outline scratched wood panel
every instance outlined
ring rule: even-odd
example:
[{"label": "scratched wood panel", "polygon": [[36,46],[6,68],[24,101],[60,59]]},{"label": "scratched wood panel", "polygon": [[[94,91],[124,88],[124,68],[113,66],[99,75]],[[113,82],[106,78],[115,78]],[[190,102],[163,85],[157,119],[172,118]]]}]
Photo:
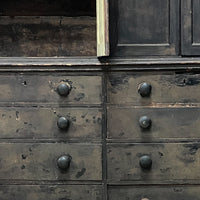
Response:
[{"label": "scratched wood panel", "polygon": [[[8,75],[4,74],[0,74],[0,102],[8,102],[6,103],[15,102],[53,102],[59,105],[67,103],[68,104],[72,103],[81,104],[97,104],[101,103],[102,93],[101,76],[74,76],[54,75],[50,75],[34,74],[30,75],[24,74],[12,74]],[[72,88],[69,95],[66,97],[61,97],[57,92],[57,86],[60,84],[65,82],[69,83]]]},{"label": "scratched wood panel", "polygon": [[110,0],[110,25],[111,51],[111,55],[120,57],[143,56],[153,56],[158,55],[162,56],[169,55],[178,55],[179,47],[178,48],[179,34],[179,0],[115,0]]},{"label": "scratched wood panel", "polygon": [[13,0],[1,0],[0,3],[0,15],[9,16],[78,16],[82,15],[91,16],[95,16],[95,0],[85,0],[83,1],[79,0],[75,1],[71,0],[55,0],[57,1],[51,0],[30,0],[32,1],[20,0],[17,1]]},{"label": "scratched wood panel", "polygon": [[[136,105],[151,105],[157,103],[189,103],[187,104],[196,103],[200,103],[200,92],[199,94],[200,86],[200,73],[189,74],[191,73],[184,73],[180,74],[176,73],[162,74],[152,74],[147,72],[145,75],[140,73],[130,73],[112,74],[108,75],[108,93],[107,102],[114,104],[123,104],[132,103]],[[148,82],[147,83],[151,84],[152,88],[151,96],[146,98],[139,96],[138,89],[139,85],[144,82]]]},{"label": "scratched wood panel", "polygon": [[200,187],[198,186],[140,186],[142,187],[136,186],[117,186],[115,187],[109,187],[108,194],[108,200],[125,200],[129,199],[138,200],[149,200],[147,199],[159,200],[163,199],[168,200],[189,200],[191,199],[196,200],[200,200]]},{"label": "scratched wood panel", "polygon": [[[200,108],[193,107],[187,108],[183,107],[177,108],[168,108],[166,107],[162,108],[156,107],[158,108],[144,108],[122,107],[108,107],[107,115],[108,139],[130,139],[137,140],[143,142],[151,142],[155,140],[170,139],[191,139],[200,138]],[[141,116],[146,116],[150,118],[152,122],[151,127],[147,129],[142,129],[139,124],[139,120]]]},{"label": "scratched wood panel", "polygon": [[39,57],[82,56],[96,56],[96,19],[93,17],[56,17],[58,16],[46,17],[23,17],[25,16],[17,17],[12,17],[0,16],[0,57]]},{"label": "scratched wood panel", "polygon": [[184,0],[181,5],[181,18],[182,16],[181,25],[181,33],[182,51],[182,55],[197,56],[199,56],[200,54],[200,36],[199,38],[200,30],[199,25],[200,21],[200,17],[199,13],[200,7],[200,1],[198,0]]},{"label": "scratched wood panel", "polygon": [[[108,181],[139,181],[145,183],[152,181],[160,181],[164,182],[199,180],[200,178],[200,170],[199,166],[200,160],[200,150],[199,152],[200,144],[198,143],[158,143],[154,144],[152,143],[150,144],[111,144],[107,146],[107,159]],[[144,155],[149,155],[152,160],[152,168],[149,170],[142,170],[139,164],[139,158]]]},{"label": "scratched wood panel", "polygon": [[91,200],[102,200],[102,186],[92,185],[41,185],[35,186],[37,185],[5,185],[7,186],[1,185],[0,188],[0,194],[2,199],[5,200],[36,200],[47,200],[45,199],[53,200],[57,199],[62,200],[86,200],[84,199]]},{"label": "scratched wood panel", "polygon": [[[90,108],[35,108],[6,107],[8,108],[0,108],[0,138],[11,138],[15,139],[19,138],[32,139],[44,138],[60,140],[59,139],[65,140],[72,139],[80,139],[89,140],[93,139],[97,140],[101,140],[102,124],[102,110],[98,109]],[[57,121],[60,117],[64,117],[70,121],[68,130],[63,130],[59,129],[57,125]]]},{"label": "scratched wood panel", "polygon": [[[39,143],[35,144],[25,143],[1,143],[0,146],[1,157],[0,174],[0,180],[4,179],[13,180],[36,180],[40,181],[45,180],[91,180],[100,181],[102,178],[102,166],[101,162],[102,158],[101,153],[101,145],[94,144],[96,145],[79,144],[73,143],[74,144],[60,143]],[[57,160],[60,156],[69,154],[72,158],[69,168],[65,174],[59,170],[57,166]]]}]

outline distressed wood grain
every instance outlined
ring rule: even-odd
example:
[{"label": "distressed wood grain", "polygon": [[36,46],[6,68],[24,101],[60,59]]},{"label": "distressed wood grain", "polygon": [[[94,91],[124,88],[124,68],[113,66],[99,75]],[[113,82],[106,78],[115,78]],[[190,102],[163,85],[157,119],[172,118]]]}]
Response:
[{"label": "distressed wood grain", "polygon": [[[199,167],[200,159],[200,150],[199,152],[200,144],[198,143],[155,143],[147,144],[143,144],[111,144],[107,145],[107,159],[108,181],[126,181],[139,181],[143,183],[147,183],[151,181],[162,181],[162,183],[169,181],[173,182],[178,181],[183,181],[200,180],[200,171]],[[149,155],[152,160],[152,168],[149,170],[144,170],[140,168],[139,161],[140,157],[144,155]]]},{"label": "distressed wood grain", "polygon": [[[101,165],[102,156],[101,154],[102,150],[101,145],[97,145],[76,143],[71,144],[63,143],[39,143],[35,144],[27,143],[1,143],[0,146],[1,157],[0,158],[0,180],[8,179],[11,180],[35,180],[39,181],[52,180],[91,180],[98,181],[102,180],[102,163]],[[72,158],[69,169],[65,173],[59,170],[57,166],[57,160],[60,156],[69,154]]]},{"label": "distressed wood grain", "polygon": [[70,199],[77,200],[85,200],[83,199],[92,200],[102,200],[102,186],[92,185],[39,185],[13,185],[5,186],[1,185],[0,188],[0,194],[2,199],[7,200],[38,200],[47,200],[45,199],[54,200],[56,199],[61,200],[66,200]]},{"label": "distressed wood grain", "polygon": [[[64,74],[60,75],[53,75],[31,74],[12,74],[8,75],[4,74],[0,74],[0,102],[5,102],[9,103],[14,102],[41,102],[45,103],[52,102],[56,103],[57,105],[74,103],[77,104],[100,104],[102,100],[102,87],[101,83],[102,79],[100,76],[65,76]],[[62,83],[66,83],[66,82],[70,84],[72,88],[69,95],[66,97],[61,97],[57,92],[57,86]]]},{"label": "distressed wood grain", "polygon": [[139,186],[118,186],[114,187],[110,186],[108,192],[108,199],[111,200],[125,200],[129,199],[138,200],[146,200],[150,199],[159,200],[163,199],[168,200],[172,200],[170,199],[177,200],[190,200],[188,199],[198,200],[200,199],[199,194],[200,196],[199,188],[200,190],[199,186]]},{"label": "distressed wood grain", "polygon": [[[166,107],[148,108],[140,107],[142,108],[124,107],[116,107],[108,107],[107,116],[107,130],[109,139],[117,139],[136,140],[142,142],[152,142],[156,140],[169,139],[167,140],[200,139],[200,108],[194,107],[178,107],[180,108],[172,107],[170,108]],[[152,122],[150,129],[142,129],[139,124],[139,120],[141,116],[146,116],[150,118]]]},{"label": "distressed wood grain", "polygon": [[[101,140],[102,124],[102,110],[98,109],[90,108],[31,108],[15,108],[11,107],[9,108],[0,108],[0,138],[15,139],[23,138],[24,139],[44,139],[62,140],[67,141],[68,139]],[[59,129],[57,125],[57,121],[60,117],[64,117],[70,121],[68,130],[63,130]]]},{"label": "distressed wood grain", "polygon": [[[145,73],[145,75],[141,73],[122,73],[120,74],[112,74],[108,75],[108,83],[107,87],[108,89],[107,102],[113,104],[128,104],[130,103],[136,105],[152,105],[158,103],[174,104],[177,103],[187,103],[189,104],[194,103],[200,103],[200,95],[199,91],[200,83],[200,73],[168,73],[164,74],[156,73],[158,74],[149,73]],[[151,96],[146,98],[142,98],[138,92],[139,85],[144,82],[148,82],[147,83],[151,84],[152,88]]]},{"label": "distressed wood grain", "polygon": [[1,46],[0,55],[2,57],[55,57],[78,56],[96,56],[96,19],[93,17],[62,17],[54,16],[50,17],[42,16],[35,16],[37,17],[29,16],[26,17],[22,16],[14,17],[0,16],[0,48]]},{"label": "distressed wood grain", "polygon": [[111,55],[117,57],[127,57],[131,58],[134,56],[167,56],[178,55],[179,51],[178,41],[179,41],[179,0],[151,0],[147,1],[143,0],[110,0],[110,28],[111,50]]}]

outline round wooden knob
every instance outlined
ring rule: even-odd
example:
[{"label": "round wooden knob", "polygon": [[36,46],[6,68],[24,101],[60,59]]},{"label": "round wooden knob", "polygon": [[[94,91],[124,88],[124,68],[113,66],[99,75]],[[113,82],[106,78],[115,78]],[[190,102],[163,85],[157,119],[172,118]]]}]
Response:
[{"label": "round wooden knob", "polygon": [[70,163],[72,159],[73,158],[69,155],[64,155],[60,157],[59,157],[57,161],[57,166],[58,166],[60,170],[64,170],[64,171],[68,169],[70,165]]},{"label": "round wooden knob", "polygon": [[152,122],[150,118],[146,116],[142,116],[141,118],[140,116],[139,123],[140,127],[144,129],[147,129],[151,127],[151,124]]},{"label": "round wooden knob", "polygon": [[67,130],[69,126],[69,120],[64,117],[60,117],[57,121],[57,124],[58,128],[62,129],[63,130]]},{"label": "round wooden knob", "polygon": [[139,94],[143,97],[149,97],[151,93],[152,87],[151,85],[145,82],[141,84],[140,85],[138,91]]},{"label": "round wooden knob", "polygon": [[149,157],[151,156],[145,155],[141,157],[139,163],[142,169],[149,169],[147,170],[151,169],[152,163],[152,159]]},{"label": "round wooden knob", "polygon": [[63,83],[61,84],[57,87],[57,91],[60,96],[68,96],[68,95],[70,92],[71,86],[67,83]]}]

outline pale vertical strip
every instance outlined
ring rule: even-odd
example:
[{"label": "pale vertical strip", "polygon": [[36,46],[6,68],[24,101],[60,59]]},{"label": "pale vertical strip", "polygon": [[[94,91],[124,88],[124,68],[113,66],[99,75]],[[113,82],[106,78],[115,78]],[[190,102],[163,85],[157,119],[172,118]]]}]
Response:
[{"label": "pale vertical strip", "polygon": [[108,0],[96,0],[97,16],[97,56],[99,57],[104,56],[108,56],[109,54],[109,41],[108,16]]}]

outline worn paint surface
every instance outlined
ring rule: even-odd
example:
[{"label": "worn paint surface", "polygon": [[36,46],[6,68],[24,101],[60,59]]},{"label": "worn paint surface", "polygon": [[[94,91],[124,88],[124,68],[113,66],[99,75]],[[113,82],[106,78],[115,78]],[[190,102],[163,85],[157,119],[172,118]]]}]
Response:
[{"label": "worn paint surface", "polygon": [[38,200],[47,200],[45,199],[54,200],[70,200],[68,199],[75,200],[102,200],[102,186],[92,185],[89,186],[85,185],[51,185],[47,186],[43,185],[25,185],[17,186],[19,185],[2,186],[1,184],[0,189],[0,195],[2,199],[7,200]]},{"label": "worn paint surface", "polygon": [[[152,143],[148,144],[109,144],[107,147],[107,153],[108,181],[140,181],[144,183],[151,181],[163,181],[163,184],[165,181],[180,180],[199,180],[200,176],[199,161],[200,163],[200,150],[199,152],[200,144],[198,143]],[[152,160],[152,168],[149,170],[144,170],[140,168],[139,161],[140,157],[144,155],[149,155]]]},{"label": "worn paint surface", "polygon": [[127,200],[131,199],[136,200],[146,200],[150,199],[159,200],[163,199],[168,200],[188,200],[192,199],[195,200],[199,200],[200,190],[199,186],[185,186],[187,187],[181,186],[140,186],[142,187],[136,186],[130,186],[124,187],[126,186],[120,186],[114,187],[110,186],[108,192],[108,199],[111,200]]},{"label": "worn paint surface", "polygon": [[[12,108],[0,108],[0,138],[6,138],[15,139],[19,138],[30,139],[47,138],[45,139],[62,140],[66,141],[69,139],[99,140],[101,140],[102,124],[102,111],[94,108],[31,108],[16,108],[10,107]],[[57,121],[60,117],[64,117],[70,121],[69,129],[63,130],[59,129],[57,125]]]},{"label": "worn paint surface", "polygon": [[147,1],[143,0],[110,0],[110,26],[111,36],[110,34],[111,42],[111,54],[114,56],[123,57],[127,57],[132,58],[132,56],[155,56],[178,55],[179,27],[179,0],[151,0]]},{"label": "worn paint surface", "polygon": [[[15,180],[35,180],[39,181],[50,180],[93,180],[98,181],[102,180],[102,167],[101,163],[102,157],[102,150],[101,145],[96,144],[94,145],[90,144],[72,143],[74,144],[60,143],[38,143],[34,144],[24,143],[2,143],[0,146],[1,157],[0,160],[0,180],[4,179]],[[57,160],[60,156],[69,154],[72,158],[69,169],[65,172],[59,170],[57,166]]]},{"label": "worn paint surface", "polygon": [[[169,103],[173,104],[178,103],[199,103],[200,95],[199,91],[200,81],[200,73],[192,74],[178,74],[174,73],[166,74],[155,74],[147,73],[144,76],[142,73],[132,74],[127,74],[121,73],[123,74],[110,74],[108,78],[108,95],[107,99],[108,103],[115,104],[128,104],[130,103],[136,105],[151,105],[157,103]],[[142,98],[138,92],[139,85],[144,82],[146,82],[152,85],[152,92],[150,97],[146,98]]]},{"label": "worn paint surface", "polygon": [[[116,107],[112,106],[108,108],[107,115],[108,131],[107,129],[109,139],[117,139],[136,140],[142,142],[152,142],[156,140],[168,139],[172,141],[175,139],[183,140],[186,139],[199,139],[200,135],[200,114],[199,116],[200,110],[198,107],[178,107],[170,107],[172,108],[164,107],[147,108],[142,107],[138,108],[130,107]],[[139,124],[139,120],[141,116],[146,116],[150,118],[152,122],[150,128],[146,129],[142,129]]]},{"label": "worn paint surface", "polygon": [[79,17],[69,18],[71,17],[37,16],[36,17],[30,16],[26,17],[22,16],[12,17],[2,16],[0,19],[0,47],[1,45],[0,56],[3,57],[39,57],[82,56],[96,56],[96,19],[92,17]]},{"label": "worn paint surface", "polygon": [[[56,105],[64,104],[68,104],[72,103],[77,104],[100,104],[102,99],[102,95],[101,76],[69,76],[57,75],[59,76],[47,75],[36,74],[28,75],[19,74],[13,75],[6,75],[0,74],[0,102],[7,102],[5,103],[14,102],[27,102],[47,103],[49,102],[58,104]],[[66,97],[61,97],[57,92],[57,86],[60,84],[65,82],[70,83],[72,90],[71,88],[70,94]]]}]

